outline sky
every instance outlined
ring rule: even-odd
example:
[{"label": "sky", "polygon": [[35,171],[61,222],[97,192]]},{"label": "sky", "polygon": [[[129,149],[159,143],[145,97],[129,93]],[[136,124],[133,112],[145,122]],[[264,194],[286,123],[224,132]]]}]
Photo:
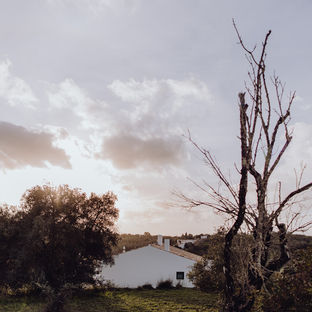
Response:
[{"label": "sky", "polygon": [[232,24],[234,18],[246,45],[251,47],[262,42],[268,30],[272,30],[268,48],[267,69],[270,76],[276,72],[285,83],[287,92],[297,90],[291,123],[294,138],[277,172],[278,179],[283,181],[283,190],[291,189],[295,184],[294,169],[306,164],[305,181],[312,175],[312,97],[311,93],[312,41],[309,33],[312,28],[312,2],[308,0],[245,1],[179,0],[11,0],[0,2],[0,191],[0,202],[18,206],[22,194],[31,187],[48,183],[55,186],[62,184],[80,188],[84,192],[101,194],[112,190],[118,197],[117,206],[121,212],[117,226],[120,233],[144,233],[174,235],[185,233],[213,233],[224,222],[223,218],[207,208],[185,209],[172,193],[179,192],[193,196],[202,196],[189,180],[216,182],[209,168],[204,164],[201,156],[186,138],[189,131],[196,142],[213,153],[224,171],[235,175],[234,163],[239,163],[239,139],[238,92],[243,91],[247,79],[248,65]]}]

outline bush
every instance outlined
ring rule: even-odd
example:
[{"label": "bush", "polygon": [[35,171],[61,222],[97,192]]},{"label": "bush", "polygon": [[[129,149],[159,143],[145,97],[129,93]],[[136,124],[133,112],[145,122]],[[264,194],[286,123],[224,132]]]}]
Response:
[{"label": "bush", "polygon": [[147,283],[141,286],[137,287],[138,290],[151,290],[155,288],[149,283]]},{"label": "bush", "polygon": [[298,250],[293,257],[293,260],[284,269],[281,273],[276,273],[270,284],[272,285],[268,285],[269,293],[264,296],[263,305],[263,311],[268,312],[296,311],[305,312],[312,311],[312,249],[311,247],[304,250]]},{"label": "bush", "polygon": [[44,312],[66,312],[65,306],[65,302],[68,296],[67,292],[64,289],[58,292],[54,292],[52,289],[51,291],[48,295],[47,298],[48,300],[47,305],[44,310]]},{"label": "bush", "polygon": [[172,280],[168,279],[166,280],[160,280],[157,284],[156,289],[166,290],[171,289],[173,289],[174,288]]},{"label": "bush", "polygon": [[119,287],[110,280],[107,280],[104,282],[99,286],[97,287],[101,290],[115,290],[119,288]]},{"label": "bush", "polygon": [[208,257],[203,257],[203,261],[195,264],[190,272],[188,273],[188,277],[193,284],[194,284],[196,288],[201,289],[199,290],[207,292],[216,291],[221,291],[224,286],[224,280],[223,273],[220,269],[220,264],[215,261],[213,263],[209,262],[212,261],[206,258]]}]

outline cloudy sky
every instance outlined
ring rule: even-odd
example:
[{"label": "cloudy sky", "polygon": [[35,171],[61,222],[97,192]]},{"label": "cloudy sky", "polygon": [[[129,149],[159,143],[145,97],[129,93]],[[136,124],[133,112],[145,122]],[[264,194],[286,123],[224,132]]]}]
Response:
[{"label": "cloudy sky", "polygon": [[312,44],[310,33],[312,26],[312,2],[308,0],[245,1],[173,0],[12,0],[0,2],[0,161],[1,171],[0,178],[1,202],[16,205],[27,188],[49,182],[53,185],[68,184],[88,192],[104,193],[109,190],[115,192],[119,199],[117,205],[120,210],[119,232],[178,234],[183,232],[208,233],[215,231],[222,222],[221,217],[206,209],[188,211],[170,203],[175,202],[171,192],[176,190],[197,195],[188,179],[215,181],[199,155],[184,137],[189,129],[196,142],[212,151],[225,171],[233,170],[233,164],[239,160],[237,93],[243,90],[248,68],[243,51],[239,47],[232,23],[234,17],[247,45],[251,46],[262,41],[267,31],[273,29],[268,50],[269,73],[277,72],[286,85],[286,90],[297,90],[292,121],[294,139],[279,169],[287,188],[294,184],[294,168],[307,163],[307,180],[312,173],[312,96],[311,92]]}]

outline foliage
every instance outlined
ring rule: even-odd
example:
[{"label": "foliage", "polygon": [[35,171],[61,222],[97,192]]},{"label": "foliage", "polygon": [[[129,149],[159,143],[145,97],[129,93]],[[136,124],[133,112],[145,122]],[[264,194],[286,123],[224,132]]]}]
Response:
[{"label": "foliage", "polygon": [[[204,255],[203,256],[203,261],[195,264],[190,272],[188,276],[195,286],[201,290],[206,292],[217,291],[223,291],[225,284],[225,279],[223,270],[224,264],[223,249],[224,251],[224,240],[226,233],[225,228],[221,227],[216,234],[211,235],[207,238],[205,246],[209,246]],[[233,272],[235,276],[243,278],[244,271],[247,264],[247,260],[249,256],[249,249],[248,247],[252,238],[248,235],[242,234],[238,234],[233,241],[233,246],[232,250],[233,256]]]},{"label": "foliage", "polygon": [[147,283],[141,286],[137,287],[138,290],[151,290],[155,288],[149,283]]},{"label": "foliage", "polygon": [[216,234],[208,236],[207,240],[206,238],[199,246],[201,247],[195,248],[199,245],[194,243],[193,247],[189,246],[190,247],[185,250],[196,253],[202,253],[203,258],[202,262],[197,262],[189,273],[188,277],[193,283],[196,287],[203,291],[209,292],[214,291],[221,291],[224,285],[223,266],[223,258],[224,234],[224,229],[221,228]]},{"label": "foliage", "polygon": [[150,233],[146,232],[145,231],[144,235],[136,234],[121,234],[117,245],[113,248],[113,252],[114,254],[118,254],[122,252],[123,251],[123,247],[125,247],[126,251],[131,251],[129,250],[135,249],[146,246],[149,244],[155,243],[158,237],[150,235]]},{"label": "foliage", "polygon": [[15,272],[13,260],[17,258],[17,248],[13,248],[14,245],[15,247],[18,239],[17,234],[19,230],[20,216],[13,207],[3,206],[0,209],[0,286],[5,287],[9,284],[13,284],[15,277]]},{"label": "foliage", "polygon": [[66,294],[64,292],[60,292],[56,293],[52,292],[50,296],[48,298],[48,302],[46,307],[45,308],[44,312],[63,312],[67,311],[65,309]]},{"label": "foliage", "polygon": [[207,259],[208,258],[204,256],[202,261],[200,262],[195,263],[192,269],[188,274],[188,277],[190,281],[194,284],[194,286],[202,291],[210,292],[211,291],[220,290],[217,283],[215,283],[215,277],[219,276],[219,272],[215,272],[211,266],[210,263],[211,260]]},{"label": "foliage", "polygon": [[185,233],[181,235],[181,238],[184,239],[194,239],[194,238],[193,234],[185,232]]},{"label": "foliage", "polygon": [[100,196],[93,193],[89,196],[77,189],[70,189],[67,185],[56,187],[46,185],[31,188],[23,195],[21,203],[21,210],[13,214],[5,214],[3,207],[1,216],[7,220],[8,225],[6,229],[9,233],[5,239],[11,243],[6,254],[6,260],[0,263],[5,273],[4,283],[13,288],[17,288],[32,283],[44,289],[49,289],[49,295],[61,304],[64,296],[63,292],[71,285],[86,283],[96,283],[94,277],[98,266],[102,263],[108,264],[113,263],[112,248],[116,244],[118,236],[113,226],[118,216],[118,211],[115,207],[116,196],[109,192]]},{"label": "foliage", "polygon": [[197,239],[195,242],[191,243],[186,243],[184,246],[184,250],[202,256],[208,256],[209,259],[214,259],[215,255],[220,253],[220,249],[222,245],[223,247],[224,241],[225,229],[222,227],[220,227],[217,232],[217,233],[209,235],[207,235],[207,238],[203,239]]},{"label": "foliage", "polygon": [[37,186],[27,191],[22,198],[22,208],[25,214],[22,225],[24,235],[22,249],[24,268],[30,279],[42,283],[46,283],[56,290],[69,282],[75,284],[84,282],[93,283],[97,260],[106,263],[112,263],[111,247],[117,242],[117,235],[114,229],[114,223],[118,216],[118,211],[115,207],[116,196],[110,192],[98,197],[94,192],[89,197],[77,189],[70,189],[67,185],[56,188],[45,185],[41,187]]},{"label": "foliage", "polygon": [[[149,244],[155,244],[157,241],[157,235],[152,235],[148,232],[146,232],[142,235],[143,234],[120,234],[120,238],[116,247],[113,248],[113,252],[114,254],[118,254],[122,252],[123,251],[123,247],[125,247],[126,251],[128,251],[146,246]],[[173,246],[177,241],[177,237],[175,236],[165,236],[162,238],[170,238],[170,242]]]},{"label": "foliage", "polygon": [[166,280],[160,280],[157,284],[156,289],[163,290],[167,290],[172,289],[174,288],[172,280],[168,279]]},{"label": "foliage", "polygon": [[[270,297],[264,290],[258,297],[255,305],[259,305],[259,310],[264,309],[267,311],[285,311],[294,307],[294,311],[306,311],[304,307],[308,306],[307,311],[312,310],[309,305],[311,298],[312,292],[308,291],[309,287],[312,291],[312,285],[308,287],[304,290],[296,284],[305,285],[311,285],[312,281],[312,246],[312,237],[303,235],[293,234],[288,237],[290,252],[294,255],[294,259],[285,269],[282,273],[277,273],[272,281],[267,281],[266,286],[269,290]],[[225,231],[221,227],[217,233],[210,235],[205,239],[201,240],[185,245],[185,250],[203,256],[203,262],[196,263],[188,276],[196,287],[205,292],[222,291],[224,286],[223,263],[223,251]],[[242,245],[249,246],[251,238],[245,235],[238,234],[233,243],[233,252],[235,256],[233,265],[236,270],[239,270],[239,261],[247,255],[241,256],[243,250]],[[302,270],[301,276],[294,274],[294,262],[297,270]],[[278,245],[272,245],[274,255],[278,253]],[[278,241],[278,234],[273,232],[274,241]],[[310,253],[310,265],[308,262],[309,257],[304,255]],[[296,297],[292,295],[290,289],[296,293]],[[302,266],[297,265],[299,258]],[[305,269],[303,263],[307,263]],[[239,275],[239,271],[234,274]],[[304,284],[300,281],[304,279]],[[301,307],[297,304],[301,302]],[[256,307],[253,308],[258,311]],[[245,248],[245,251],[249,248]]]},{"label": "foliage", "polygon": [[301,249],[305,249],[309,247],[312,247],[312,237],[300,234],[293,234],[288,237],[288,242],[289,248],[291,251],[295,251]]},{"label": "foliage", "polygon": [[269,312],[296,311],[305,312],[312,311],[312,249],[311,247],[304,250],[298,250],[295,254],[291,262],[281,273],[277,273],[274,279],[269,286],[269,293],[265,294],[264,306],[263,307],[264,311]]}]

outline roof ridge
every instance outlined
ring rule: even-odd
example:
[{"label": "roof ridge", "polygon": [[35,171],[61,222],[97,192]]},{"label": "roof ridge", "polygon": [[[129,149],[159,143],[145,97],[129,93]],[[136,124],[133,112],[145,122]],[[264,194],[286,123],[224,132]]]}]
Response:
[{"label": "roof ridge", "polygon": [[165,250],[164,247],[154,243],[149,246],[151,246],[163,251],[169,252],[176,255],[186,258],[190,260],[196,261],[198,262],[202,260],[202,257],[193,253],[170,245],[169,251]]}]

